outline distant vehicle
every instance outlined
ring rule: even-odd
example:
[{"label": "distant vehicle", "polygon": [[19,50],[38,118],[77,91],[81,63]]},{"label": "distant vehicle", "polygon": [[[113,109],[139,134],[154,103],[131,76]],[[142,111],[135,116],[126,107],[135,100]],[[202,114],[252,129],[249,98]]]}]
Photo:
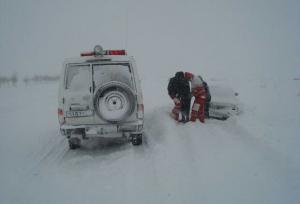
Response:
[{"label": "distant vehicle", "polygon": [[80,147],[83,139],[95,137],[125,137],[135,145],[142,145],[144,109],[141,85],[135,62],[133,57],[127,55],[125,50],[103,50],[101,46],[95,46],[94,51],[92,52],[81,53],[81,57],[66,59],[63,65],[59,87],[58,106],[58,117],[60,126],[61,134],[68,138],[70,149],[75,149]]}]

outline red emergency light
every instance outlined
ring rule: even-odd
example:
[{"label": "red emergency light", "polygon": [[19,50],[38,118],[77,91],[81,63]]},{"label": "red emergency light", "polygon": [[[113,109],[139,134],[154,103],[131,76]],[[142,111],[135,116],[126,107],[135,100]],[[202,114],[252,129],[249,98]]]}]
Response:
[{"label": "red emergency light", "polygon": [[95,54],[95,52],[83,52],[85,53],[81,53],[81,55],[82,57],[87,56],[94,56]]},{"label": "red emergency light", "polygon": [[126,51],[124,50],[106,50],[105,53],[105,55],[126,55]]}]

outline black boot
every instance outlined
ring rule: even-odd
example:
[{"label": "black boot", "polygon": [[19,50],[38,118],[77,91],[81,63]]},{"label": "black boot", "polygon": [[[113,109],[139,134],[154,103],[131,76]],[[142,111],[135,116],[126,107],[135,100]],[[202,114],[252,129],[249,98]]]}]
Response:
[{"label": "black boot", "polygon": [[182,119],[178,121],[184,123],[190,122],[189,121],[189,117],[185,115],[182,115]]}]

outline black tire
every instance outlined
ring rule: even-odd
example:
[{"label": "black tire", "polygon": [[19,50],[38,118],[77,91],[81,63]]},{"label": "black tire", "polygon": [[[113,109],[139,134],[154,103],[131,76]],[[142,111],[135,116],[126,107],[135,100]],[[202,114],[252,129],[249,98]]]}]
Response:
[{"label": "black tire", "polygon": [[81,144],[81,142],[79,138],[70,138],[68,141],[70,150],[71,149],[75,149],[80,148]]},{"label": "black tire", "polygon": [[142,134],[134,134],[136,135],[132,135],[132,144],[135,146],[141,145],[143,141]]}]

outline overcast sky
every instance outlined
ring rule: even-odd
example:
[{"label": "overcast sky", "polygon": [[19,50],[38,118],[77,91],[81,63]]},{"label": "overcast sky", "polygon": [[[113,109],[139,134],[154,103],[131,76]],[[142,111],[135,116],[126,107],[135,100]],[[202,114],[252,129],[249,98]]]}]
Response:
[{"label": "overcast sky", "polygon": [[21,76],[40,74],[58,74],[64,58],[78,56],[80,52],[92,49],[96,44],[100,44],[105,48],[126,48],[129,54],[135,56],[143,77],[150,76],[157,76],[165,77],[180,69],[199,73],[210,77],[217,76],[226,76],[233,71],[237,76],[252,75],[268,76],[269,73],[289,76],[300,75],[300,0],[213,0],[177,1],[105,0],[66,1],[52,0],[45,1],[39,0],[0,0],[0,75],[10,75],[15,71]]}]

